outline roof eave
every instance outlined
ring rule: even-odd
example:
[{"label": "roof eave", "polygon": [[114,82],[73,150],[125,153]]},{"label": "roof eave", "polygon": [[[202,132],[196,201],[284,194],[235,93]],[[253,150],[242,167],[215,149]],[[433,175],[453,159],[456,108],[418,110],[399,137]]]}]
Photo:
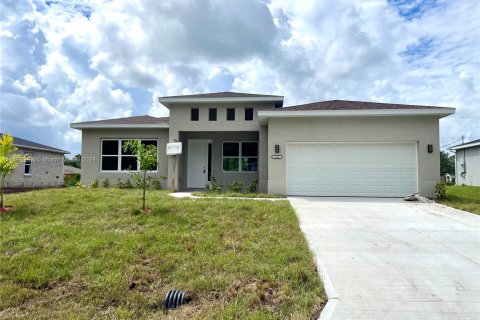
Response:
[{"label": "roof eave", "polygon": [[85,123],[71,123],[70,126],[71,128],[80,130],[85,129],[118,129],[129,128],[150,129],[148,128],[154,129],[158,129],[169,128],[169,124],[95,124],[89,123],[91,124]]},{"label": "roof eave", "polygon": [[282,101],[283,103],[284,97],[282,96],[267,96],[265,97],[215,97],[203,98],[199,97],[193,98],[185,98],[181,97],[175,98],[165,98],[159,97],[157,101],[167,107],[173,103],[179,104],[194,103],[218,103],[241,102],[275,102]]},{"label": "roof eave", "polygon": [[468,143],[461,145],[450,148],[450,150],[455,150],[453,151],[458,150],[465,149],[473,147],[480,146],[480,142],[477,142],[473,143]]},{"label": "roof eave", "polygon": [[353,117],[371,116],[405,116],[426,115],[437,116],[441,118],[448,116],[455,113],[455,108],[438,108],[433,109],[374,109],[352,110],[304,110],[284,111],[286,110],[278,111],[258,111],[258,117],[261,124],[265,124],[270,118],[289,118],[322,117],[348,117],[355,116]]},{"label": "roof eave", "polygon": [[14,146],[18,148],[35,150],[61,154],[70,154],[70,152],[64,150],[58,149],[52,149],[37,147],[29,146],[25,145],[17,144],[14,143]]}]

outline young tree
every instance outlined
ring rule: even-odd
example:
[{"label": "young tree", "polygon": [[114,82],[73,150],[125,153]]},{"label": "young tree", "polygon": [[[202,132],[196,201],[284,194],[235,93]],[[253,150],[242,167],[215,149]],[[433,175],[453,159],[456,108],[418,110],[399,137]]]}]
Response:
[{"label": "young tree", "polygon": [[140,168],[139,169],[142,173],[143,195],[143,204],[142,209],[145,210],[146,177],[147,171],[154,169],[158,165],[157,154],[157,147],[151,145],[147,145],[143,144],[138,140],[130,140],[123,143],[122,149],[126,152],[130,151],[140,164]]},{"label": "young tree", "polygon": [[25,162],[28,157],[13,153],[18,149],[13,145],[13,137],[7,134],[3,134],[0,140],[0,208],[4,207],[3,197],[4,189],[5,179],[7,175],[13,173],[14,171],[21,162]]}]

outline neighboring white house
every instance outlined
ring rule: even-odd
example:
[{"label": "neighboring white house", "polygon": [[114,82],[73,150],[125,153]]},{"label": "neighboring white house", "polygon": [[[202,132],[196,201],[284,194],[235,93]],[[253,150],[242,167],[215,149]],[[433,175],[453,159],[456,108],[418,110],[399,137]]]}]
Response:
[{"label": "neighboring white house", "polygon": [[69,153],[69,152],[16,137],[14,137],[14,144],[18,149],[17,153],[24,155],[28,155],[29,159],[25,163],[21,163],[16,169],[13,174],[7,176],[5,183],[5,187],[57,187],[63,185],[63,175],[64,155]]},{"label": "neighboring white house", "polygon": [[456,185],[467,185],[480,186],[480,139],[473,141],[456,146],[451,148],[456,154]]}]

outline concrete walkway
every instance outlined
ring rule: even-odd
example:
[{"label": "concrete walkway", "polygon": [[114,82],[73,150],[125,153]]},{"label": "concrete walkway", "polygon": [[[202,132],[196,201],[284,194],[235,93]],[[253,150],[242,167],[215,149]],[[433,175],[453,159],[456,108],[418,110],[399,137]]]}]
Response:
[{"label": "concrete walkway", "polygon": [[286,198],[263,198],[241,197],[232,197],[210,196],[195,196],[190,192],[172,192],[174,193],[169,193],[169,195],[178,198],[184,198],[205,199],[223,199],[244,200],[255,200],[274,201],[285,201],[288,199]]},{"label": "concrete walkway", "polygon": [[302,229],[316,257],[330,300],[322,314],[322,319],[480,319],[480,216],[449,208],[433,203],[406,202],[395,199],[322,198],[289,198],[299,217]]}]

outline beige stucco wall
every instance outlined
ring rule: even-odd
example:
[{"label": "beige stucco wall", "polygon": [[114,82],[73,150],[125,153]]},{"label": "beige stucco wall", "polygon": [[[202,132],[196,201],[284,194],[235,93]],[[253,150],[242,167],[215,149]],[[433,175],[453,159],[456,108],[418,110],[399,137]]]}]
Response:
[{"label": "beige stucco wall", "polygon": [[[462,149],[456,151],[456,185],[465,185],[480,186],[480,146]],[[462,175],[463,169],[463,163],[466,169],[465,174]]]},{"label": "beige stucco wall", "polygon": [[32,161],[32,175],[25,175],[25,163],[20,163],[13,174],[7,176],[6,181],[6,187],[57,187],[63,185],[63,172],[64,158],[63,154],[49,152],[23,148],[19,148],[17,153],[30,156]]},{"label": "beige stucco wall", "polygon": [[[187,143],[180,140],[180,132],[200,132],[227,131],[231,132],[238,131],[260,131],[258,119],[257,111],[262,110],[270,110],[274,109],[274,102],[236,102],[234,103],[207,103],[185,104],[173,104],[169,106],[170,111],[169,130],[169,142],[177,141]],[[266,192],[266,162],[262,162],[262,154],[266,148],[266,137],[262,136],[267,133],[265,129],[260,132],[259,145],[260,158],[259,169],[259,189]],[[175,175],[173,171],[173,157],[170,155],[168,163],[168,187],[178,189],[179,185],[179,166],[175,165]],[[227,108],[236,108],[235,121],[227,121],[226,116]],[[208,116],[209,108],[217,108],[217,121],[209,121]],[[253,121],[245,121],[245,108],[254,108]],[[191,108],[199,108],[199,121],[191,121]],[[176,164],[181,163],[183,155],[178,155]],[[175,176],[175,182],[171,179]]]},{"label": "beige stucco wall", "polygon": [[[438,118],[429,116],[419,116],[415,117],[362,117],[312,118],[297,118],[269,119],[268,130],[268,192],[286,194],[286,143],[291,142],[398,142],[405,141],[418,142],[418,179],[419,193],[426,197],[434,197],[434,187],[439,178],[440,171],[439,152],[439,123]],[[275,160],[270,157],[274,154],[274,148],[276,144],[280,145],[280,153],[284,157],[280,160]],[[433,144],[433,153],[427,153],[427,144]]]},{"label": "beige stucco wall", "polygon": [[95,179],[99,179],[100,183],[107,177],[113,186],[119,178],[123,180],[130,177],[130,172],[101,172],[101,153],[101,139],[157,139],[158,157],[159,163],[157,172],[148,173],[150,175],[158,177],[167,175],[167,166],[166,145],[168,138],[168,129],[82,129],[82,145],[81,184],[88,184]]}]

